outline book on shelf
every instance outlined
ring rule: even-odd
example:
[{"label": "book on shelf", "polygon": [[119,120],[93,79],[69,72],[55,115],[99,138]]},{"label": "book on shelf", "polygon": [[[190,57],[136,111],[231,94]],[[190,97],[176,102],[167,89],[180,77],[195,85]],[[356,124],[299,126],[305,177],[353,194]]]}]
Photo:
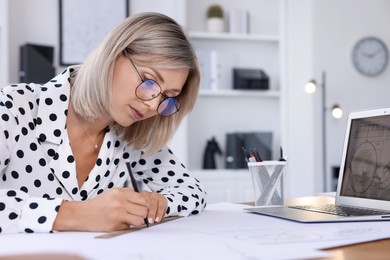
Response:
[{"label": "book on shelf", "polygon": [[197,49],[196,51],[198,56],[201,74],[201,89],[204,90],[218,90],[219,72],[218,55],[216,50],[211,50]]},{"label": "book on shelf", "polygon": [[228,19],[229,25],[229,32],[235,34],[248,34],[250,29],[249,26],[249,13],[248,11],[243,9],[231,8],[229,11]]}]

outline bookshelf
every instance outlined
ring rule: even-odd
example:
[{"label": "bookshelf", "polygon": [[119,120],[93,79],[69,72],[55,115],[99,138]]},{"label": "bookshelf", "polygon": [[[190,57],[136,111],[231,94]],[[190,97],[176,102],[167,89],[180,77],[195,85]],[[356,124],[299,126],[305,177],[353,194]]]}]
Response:
[{"label": "bookshelf", "polygon": [[[253,200],[253,189],[248,168],[235,170],[225,169],[225,156],[216,157],[218,170],[202,170],[202,164],[204,151],[208,140],[215,136],[224,153],[225,149],[225,135],[230,132],[247,132],[256,131],[273,132],[273,152],[276,158],[279,154],[279,147],[286,142],[285,124],[286,118],[284,79],[285,75],[285,41],[284,24],[285,0],[205,0],[189,1],[177,0],[155,1],[152,9],[140,0],[133,0],[130,7],[131,12],[150,11],[157,11],[165,13],[175,18],[184,27],[189,38],[197,50],[214,51],[216,55],[217,72],[214,72],[217,77],[217,84],[211,85],[202,84],[197,103],[193,111],[184,121],[169,145],[190,170],[192,175],[202,181],[208,190],[209,202],[225,201],[238,202]],[[270,78],[270,85],[269,90],[238,90],[233,88],[232,67],[251,68],[259,68],[264,70]],[[212,33],[206,32],[206,10],[210,4],[220,4],[225,12],[225,31],[220,33]],[[230,33],[228,29],[228,16],[231,9],[247,8],[249,13],[249,33]]]},{"label": "bookshelf", "polygon": [[[224,1],[220,3],[228,16],[230,10],[244,6],[250,6],[249,14],[250,18],[250,33],[229,33],[227,26],[225,32],[217,33],[209,33],[205,31],[205,25],[199,22],[199,18],[212,2],[208,0],[202,0],[195,4],[187,0],[187,21],[186,25],[189,37],[197,51],[213,53],[215,57],[211,58],[210,64],[204,65],[202,59],[206,59],[204,54],[199,55],[202,70],[205,68],[211,71],[202,82],[201,89],[195,109],[189,116],[186,122],[187,143],[188,147],[186,151],[189,169],[197,172],[201,171],[204,150],[208,140],[215,136],[224,153],[226,146],[226,134],[237,132],[273,132],[273,156],[277,156],[284,134],[281,132],[283,128],[283,62],[283,31],[281,19],[284,7],[283,0],[263,0],[259,1],[251,0],[245,0],[243,4],[232,1]],[[232,69],[237,68],[256,68],[264,70],[270,79],[269,90],[242,90],[234,89]],[[224,156],[217,157],[217,171],[226,173]],[[260,19],[255,10],[266,10]]]}]

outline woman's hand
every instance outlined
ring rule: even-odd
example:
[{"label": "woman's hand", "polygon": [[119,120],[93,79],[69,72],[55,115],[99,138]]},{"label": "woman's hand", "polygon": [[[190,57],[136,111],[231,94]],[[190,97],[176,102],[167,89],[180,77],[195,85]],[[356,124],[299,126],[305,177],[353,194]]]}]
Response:
[{"label": "woman's hand", "polygon": [[148,213],[147,217],[148,217],[149,224],[151,224],[155,222],[159,223],[164,216],[167,208],[167,201],[166,197],[158,193],[145,191],[142,191],[141,194],[147,199],[148,203]]},{"label": "woman's hand", "polygon": [[68,230],[77,231],[112,231],[129,229],[130,225],[138,226],[144,224],[144,217],[155,219],[157,218],[161,219],[165,210],[166,205],[165,196],[154,194],[137,193],[133,189],[123,188],[118,188],[105,191],[96,197],[86,201],[65,201],[62,203],[53,226],[53,230],[62,231]]}]

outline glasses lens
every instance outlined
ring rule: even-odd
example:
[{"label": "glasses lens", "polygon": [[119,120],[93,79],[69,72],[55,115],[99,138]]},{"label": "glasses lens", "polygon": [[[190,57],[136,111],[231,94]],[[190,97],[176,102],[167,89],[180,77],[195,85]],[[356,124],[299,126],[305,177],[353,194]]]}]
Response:
[{"label": "glasses lens", "polygon": [[137,87],[136,92],[137,97],[141,99],[142,100],[151,100],[157,97],[160,93],[160,86],[153,80],[148,79],[144,81]]},{"label": "glasses lens", "polygon": [[171,98],[169,97],[165,99],[160,103],[158,108],[157,111],[161,116],[168,116],[172,115],[178,111],[180,107],[180,103],[175,98]]}]

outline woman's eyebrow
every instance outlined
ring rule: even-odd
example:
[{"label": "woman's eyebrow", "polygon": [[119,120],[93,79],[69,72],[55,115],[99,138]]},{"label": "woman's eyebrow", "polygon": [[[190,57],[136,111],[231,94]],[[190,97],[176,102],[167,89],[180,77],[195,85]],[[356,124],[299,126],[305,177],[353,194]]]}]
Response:
[{"label": "woman's eyebrow", "polygon": [[158,72],[159,71],[153,68],[150,68],[155,74],[161,83],[164,83],[164,79],[160,73]]},{"label": "woman's eyebrow", "polygon": [[[161,83],[164,83],[165,82],[163,77],[162,76],[159,72],[159,71],[153,68],[150,68],[157,77]],[[179,94],[181,93],[182,89],[170,89],[166,91],[168,92],[172,92],[178,95]]]},{"label": "woman's eyebrow", "polygon": [[180,89],[170,89],[165,92],[171,92],[178,95],[179,94],[180,94],[182,90]]}]

